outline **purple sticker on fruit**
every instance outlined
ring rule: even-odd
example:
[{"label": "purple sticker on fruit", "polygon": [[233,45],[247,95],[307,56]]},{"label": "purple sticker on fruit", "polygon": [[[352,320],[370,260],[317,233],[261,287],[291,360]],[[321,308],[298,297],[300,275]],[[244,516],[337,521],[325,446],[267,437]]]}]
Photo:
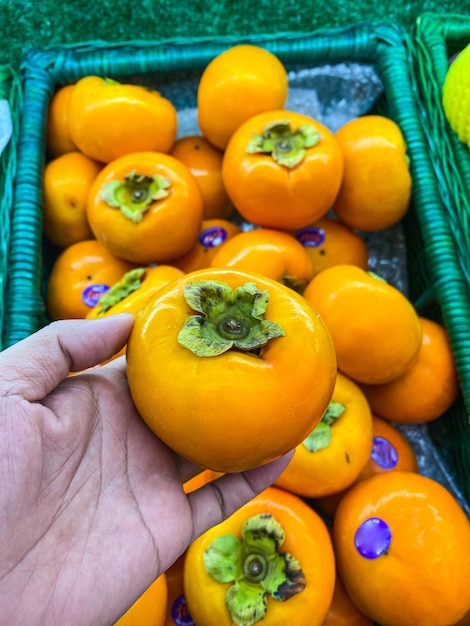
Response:
[{"label": "purple sticker on fruit", "polygon": [[82,300],[86,306],[91,308],[95,307],[102,295],[107,292],[110,288],[110,286],[105,284],[93,284],[88,286],[83,290],[82,295]]},{"label": "purple sticker on fruit", "polygon": [[373,445],[371,455],[371,459],[381,467],[385,469],[392,469],[398,464],[398,453],[395,447],[387,439],[377,436],[373,438]]},{"label": "purple sticker on fruit", "polygon": [[379,518],[373,517],[367,519],[360,525],[355,534],[354,540],[355,546],[360,555],[368,559],[375,559],[386,553],[391,543],[392,537],[390,528],[386,522]]},{"label": "purple sticker on fruit", "polygon": [[323,229],[315,227],[306,227],[296,232],[295,236],[298,241],[305,247],[320,247],[324,243],[325,239],[325,232]]},{"label": "purple sticker on fruit", "polygon": [[186,600],[184,595],[179,595],[174,601],[171,608],[171,617],[173,621],[176,626],[195,626],[187,606]]},{"label": "purple sticker on fruit", "polygon": [[198,238],[202,246],[209,248],[216,247],[220,245],[226,240],[227,236],[227,232],[224,228],[220,227],[211,227],[206,229],[205,229],[200,232]]}]

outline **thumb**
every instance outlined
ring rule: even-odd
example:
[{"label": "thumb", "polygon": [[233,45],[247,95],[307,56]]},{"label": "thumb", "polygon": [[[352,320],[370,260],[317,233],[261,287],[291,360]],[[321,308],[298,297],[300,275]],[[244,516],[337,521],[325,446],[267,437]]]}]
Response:
[{"label": "thumb", "polygon": [[71,371],[78,371],[98,364],[110,358],[126,343],[133,324],[133,317],[129,314],[124,314],[106,317],[99,320],[62,320],[54,322],[25,339],[0,353],[0,384],[3,393],[20,395],[30,401],[40,400],[56,387]]}]

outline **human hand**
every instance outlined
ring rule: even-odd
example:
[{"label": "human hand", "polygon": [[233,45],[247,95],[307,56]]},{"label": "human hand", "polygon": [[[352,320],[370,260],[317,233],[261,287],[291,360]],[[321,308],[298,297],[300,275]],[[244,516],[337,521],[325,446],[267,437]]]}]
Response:
[{"label": "human hand", "polygon": [[87,371],[114,355],[126,342],[134,321],[129,314],[95,321],[73,320],[56,322],[0,353],[0,527],[0,591],[1,623],[32,626],[113,624],[161,572],[165,571],[197,536],[229,515],[273,482],[289,461],[291,453],[267,465],[244,473],[228,474],[186,496],[181,485],[201,469],[178,456],[150,432],[133,405],[127,384],[124,357]]}]

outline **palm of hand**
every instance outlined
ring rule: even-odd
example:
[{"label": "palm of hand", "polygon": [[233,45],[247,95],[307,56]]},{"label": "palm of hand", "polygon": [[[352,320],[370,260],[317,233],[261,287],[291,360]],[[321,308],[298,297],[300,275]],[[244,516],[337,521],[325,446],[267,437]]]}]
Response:
[{"label": "palm of hand", "polygon": [[[103,373],[69,378],[41,404],[22,401],[10,396],[4,402],[4,412],[9,422],[6,430],[11,436],[2,440],[1,463],[16,468],[11,480],[1,492],[1,509],[9,514],[2,518],[1,533],[5,551],[4,581],[10,580],[11,588],[22,592],[22,604],[27,623],[54,623],[63,612],[80,616],[84,603],[99,606],[108,593],[127,604],[144,588],[133,588],[129,581],[142,579],[142,568],[149,577],[155,577],[157,570],[166,568],[173,560],[165,546],[183,550],[183,536],[192,533],[191,511],[183,492],[177,464],[172,454],[158,439],[150,437],[145,426],[136,414],[127,391],[125,375],[115,367]],[[54,595],[41,610],[37,603],[29,605],[28,598],[46,597],[44,591],[51,586],[55,588]],[[101,572],[100,582],[86,573],[99,568]],[[7,598],[0,598],[0,606],[8,606]],[[102,606],[105,615],[110,608]],[[40,620],[40,610],[46,612]]]},{"label": "palm of hand", "polygon": [[0,354],[0,534],[3,543],[0,553],[0,601],[3,623],[35,625],[113,624],[153,581],[173,563],[195,537],[223,519],[273,482],[289,461],[290,455],[248,472],[228,474],[186,496],[181,485],[201,469],[178,456],[150,432],[137,413],[128,390],[123,358],[71,377],[67,372],[83,370],[111,358],[126,342],[134,320],[126,314],[97,321],[76,320],[56,323]]}]

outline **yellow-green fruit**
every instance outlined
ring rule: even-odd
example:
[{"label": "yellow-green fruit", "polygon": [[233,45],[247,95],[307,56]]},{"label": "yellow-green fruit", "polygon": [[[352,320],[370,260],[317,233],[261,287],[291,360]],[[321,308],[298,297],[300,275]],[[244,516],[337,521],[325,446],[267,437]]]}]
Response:
[{"label": "yellow-green fruit", "polygon": [[443,88],[442,100],[444,112],[451,127],[456,133],[461,141],[470,147],[470,43],[456,58],[450,66],[446,76]]}]

